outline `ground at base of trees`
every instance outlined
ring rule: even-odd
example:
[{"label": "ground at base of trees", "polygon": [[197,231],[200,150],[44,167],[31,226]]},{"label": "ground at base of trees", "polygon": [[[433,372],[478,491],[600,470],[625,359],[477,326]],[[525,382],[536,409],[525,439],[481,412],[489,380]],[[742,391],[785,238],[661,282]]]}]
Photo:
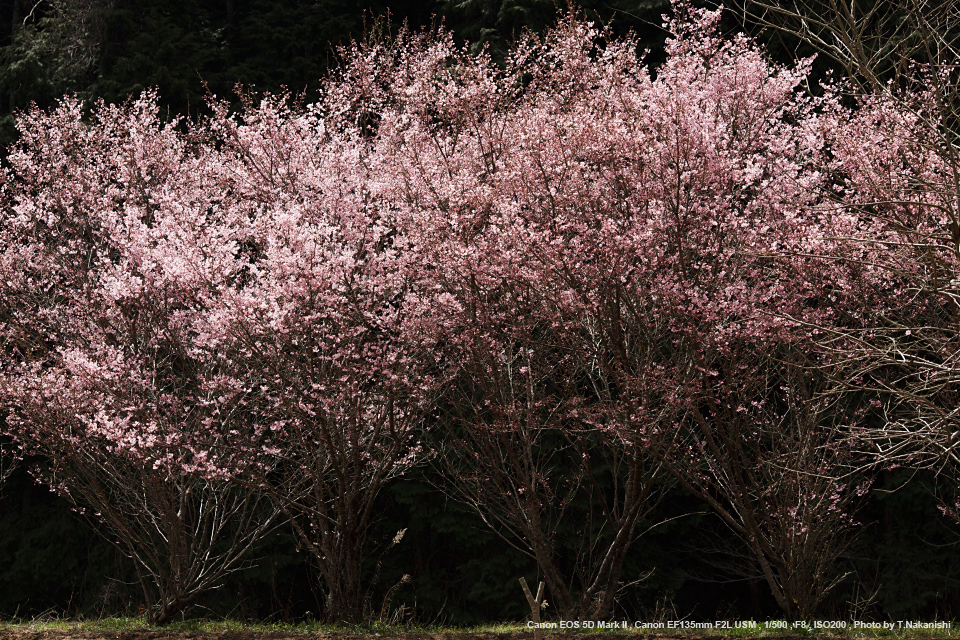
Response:
[{"label": "ground at base of trees", "polygon": [[[398,640],[535,640],[534,632],[422,632],[356,632],[352,631],[303,633],[295,632],[270,632],[239,630],[219,632],[203,631],[155,631],[141,630],[94,631],[35,629],[26,628],[18,629],[0,629],[0,640],[302,640],[306,637],[312,640],[374,640],[385,637],[392,637]],[[602,633],[606,640],[706,640],[710,638],[739,636],[719,636],[715,634],[702,635],[686,633],[660,634],[644,634],[636,633],[616,634]],[[569,640],[571,636],[580,636],[585,634],[574,632],[562,633],[542,633],[539,640]],[[762,636],[767,640],[801,640],[812,636],[787,635],[774,636]],[[838,638],[841,636],[818,635],[819,638]],[[842,636],[854,640],[860,636]],[[906,635],[898,640],[911,640]]]}]

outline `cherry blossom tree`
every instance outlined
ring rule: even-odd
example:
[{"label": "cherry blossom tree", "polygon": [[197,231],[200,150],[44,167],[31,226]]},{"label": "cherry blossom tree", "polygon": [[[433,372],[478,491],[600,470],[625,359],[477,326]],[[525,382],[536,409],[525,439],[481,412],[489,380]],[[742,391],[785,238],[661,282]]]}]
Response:
[{"label": "cherry blossom tree", "polygon": [[718,14],[701,13],[698,31],[706,36],[679,38],[668,44],[670,58],[657,79],[670,89],[656,96],[663,113],[671,116],[656,123],[659,146],[649,166],[665,189],[655,192],[666,213],[661,233],[671,241],[656,272],[660,281],[653,292],[673,334],[668,339],[679,417],[664,458],[673,475],[694,494],[704,499],[745,543],[780,607],[788,616],[809,617],[838,578],[834,563],[853,530],[852,514],[869,481],[846,475],[855,459],[843,435],[858,424],[859,414],[825,398],[829,391],[809,375],[810,323],[832,327],[859,303],[846,270],[808,258],[835,242],[824,232],[850,228],[850,217],[827,218],[818,194],[830,162],[822,122],[813,102],[798,93],[810,61],[793,69],[774,68],[745,38],[717,44],[711,31]]},{"label": "cherry blossom tree", "polygon": [[[836,406],[814,411],[815,394],[798,403],[794,396],[810,386],[795,361],[808,336],[795,323],[797,318],[815,318],[826,324],[854,300],[849,291],[824,300],[823,285],[845,286],[845,277],[793,254],[821,248],[823,241],[812,188],[820,183],[825,159],[821,125],[809,102],[795,93],[807,69],[776,69],[745,39],[721,43],[714,39],[712,28],[718,14],[697,13],[671,25],[678,37],[668,44],[668,59],[649,92],[645,122],[653,135],[636,138],[645,175],[625,182],[644,185],[645,223],[658,244],[623,248],[604,242],[605,255],[644,256],[650,266],[641,289],[624,277],[624,268],[611,270],[621,306],[602,301],[604,274],[594,274],[573,290],[589,302],[583,310],[596,318],[593,339],[610,351],[597,355],[609,387],[604,404],[626,416],[649,415],[651,389],[670,411],[671,437],[650,438],[650,445],[663,448],[666,464],[680,482],[707,501],[751,549],[776,599],[788,615],[810,616],[835,579],[833,563],[852,524],[851,509],[864,485],[842,478],[852,457],[840,441]],[[565,272],[580,274],[603,261],[595,255]],[[637,345],[648,345],[645,359],[637,358]],[[571,237],[580,245],[585,234],[579,231]],[[650,336],[658,325],[667,330]],[[791,312],[791,321],[776,317]]]},{"label": "cherry blossom tree", "polygon": [[[400,49],[375,51],[391,66],[377,128],[384,173],[400,177],[384,193],[403,208],[415,229],[422,263],[430,270],[434,313],[439,342],[460,371],[445,399],[447,425],[439,456],[449,480],[446,491],[475,508],[499,535],[532,558],[548,585],[550,606],[565,618],[609,616],[619,593],[622,564],[636,536],[636,524],[656,503],[660,465],[642,447],[575,415],[581,400],[584,362],[572,353],[565,334],[584,330],[574,315],[556,310],[556,292],[542,289],[536,279],[544,275],[543,236],[550,233],[548,218],[567,215],[589,179],[607,180],[603,159],[594,167],[571,157],[584,142],[587,162],[613,152],[605,104],[590,104],[610,89],[628,91],[648,77],[632,42],[610,44],[605,65],[592,58],[601,33],[570,19],[543,41],[529,40],[512,56],[508,69],[498,70],[485,56],[471,57],[454,48],[447,37],[407,42]],[[556,176],[554,209],[543,193],[531,193]],[[557,162],[585,165],[565,179]],[[608,207],[607,202],[579,200],[580,206]]]},{"label": "cherry blossom tree", "polygon": [[[474,309],[456,325],[465,333],[457,343],[463,369],[450,401],[449,429],[441,453],[443,466],[450,479],[447,492],[476,509],[497,534],[532,557],[551,593],[550,604],[561,618],[604,618],[612,614],[622,587],[621,572],[625,558],[636,538],[635,526],[657,506],[661,488],[662,465],[641,442],[628,442],[595,417],[578,416],[583,390],[575,387],[584,378],[557,335],[542,322],[531,322],[543,309],[530,309],[502,287],[496,292],[510,302],[505,309],[485,298],[492,291],[461,291]],[[504,325],[508,312],[512,322]]]},{"label": "cherry blossom tree", "polygon": [[[99,107],[88,125],[77,102],[67,102],[49,115],[34,110],[22,122],[23,138],[6,181],[11,207],[5,226],[4,295],[15,315],[5,326],[4,400],[10,411],[9,431],[25,449],[50,461],[42,477],[107,523],[163,593],[177,592],[154,608],[152,617],[161,622],[233,568],[282,511],[325,578],[329,619],[357,621],[362,615],[361,565],[376,498],[383,484],[418,459],[417,433],[429,411],[439,375],[418,296],[415,256],[387,204],[377,201],[374,176],[367,165],[368,141],[360,126],[336,117],[337,102],[296,112],[280,98],[248,103],[240,120],[215,103],[215,116],[182,131],[158,124],[153,96],[145,96],[128,107]],[[175,544],[188,547],[201,564],[193,572],[164,566]],[[226,554],[214,552],[228,526],[241,526]]]},{"label": "cherry blossom tree", "polygon": [[[395,73],[409,92],[394,88],[390,96],[429,95],[429,104],[383,110],[378,124],[381,142],[395,136],[393,173],[404,176],[396,190],[427,230],[421,233],[442,292],[436,304],[453,330],[446,339],[464,369],[454,405],[456,492],[536,560],[561,613],[610,612],[621,557],[662,465],[714,508],[751,548],[779,604],[790,615],[810,615],[835,578],[832,563],[851,524],[850,509],[860,495],[841,480],[850,454],[835,441],[839,428],[811,391],[806,403],[780,391],[785,384],[811,389],[796,360],[806,336],[804,321],[833,322],[839,308],[823,296],[823,283],[846,286],[845,276],[803,257],[830,242],[822,233],[818,195],[829,159],[815,103],[798,92],[809,65],[777,69],[744,36],[724,42],[715,33],[719,13],[698,12],[681,3],[668,27],[675,33],[666,62],[652,79],[629,41],[600,44],[600,33],[572,20],[546,37],[521,44],[504,74],[461,59],[448,49],[430,60],[428,80],[407,70]],[[587,554],[576,559],[580,602],[565,585],[577,582],[561,570],[553,534],[579,489],[592,486],[590,455],[600,454],[620,464],[613,478],[620,503],[607,509],[613,541],[593,566]],[[790,354],[785,374],[775,365],[777,354]],[[805,458],[789,457],[802,440]],[[828,488],[829,501],[813,499]],[[834,229],[852,222],[843,216]]]},{"label": "cherry blossom tree", "polygon": [[[209,384],[221,374],[196,346],[195,317],[202,312],[205,283],[172,263],[157,261],[157,246],[183,240],[211,205],[204,168],[188,153],[175,125],[161,125],[152,95],[123,107],[99,106],[87,123],[78,102],[67,100],[48,114],[35,109],[21,118],[21,140],[9,157],[4,186],[6,203],[0,240],[0,294],[5,309],[0,389],[8,433],[24,453],[41,458],[33,474],[73,503],[138,566],[150,621],[162,624],[232,572],[249,565],[249,552],[272,527],[279,511],[258,493],[197,473],[218,456],[205,437],[208,423],[216,418],[232,425],[250,419],[245,412],[211,397]],[[184,264],[192,257],[184,252],[177,258]]]},{"label": "cherry blossom tree", "polygon": [[808,43],[841,66],[845,76],[827,90],[855,107],[835,110],[825,122],[825,133],[833,150],[835,183],[827,194],[832,217],[854,217],[859,222],[827,233],[845,241],[822,253],[825,260],[858,266],[850,281],[858,279],[872,300],[852,322],[822,332],[818,341],[832,365],[823,370],[858,393],[871,393],[880,406],[880,426],[863,432],[879,462],[888,465],[905,464],[957,469],[957,421],[956,406],[957,278],[960,249],[960,203],[958,138],[957,7],[947,3],[885,1],[874,3],[794,2],[757,0],[741,6],[750,19],[784,30]]},{"label": "cherry blossom tree", "polygon": [[869,449],[881,465],[930,466],[957,470],[955,392],[957,373],[955,362],[958,249],[955,223],[956,195],[953,185],[954,161],[939,129],[948,127],[939,114],[920,111],[936,105],[936,96],[924,92],[908,111],[902,98],[892,99],[890,95],[862,95],[854,113],[832,113],[829,136],[841,182],[832,193],[832,206],[861,220],[853,231],[840,235],[843,241],[825,260],[840,258],[857,267],[856,277],[873,303],[865,306],[855,321],[822,333],[818,343],[832,365],[825,370],[855,392],[870,394],[878,406],[878,425],[860,434],[871,443]]},{"label": "cherry blossom tree", "polygon": [[358,622],[364,615],[362,563],[369,553],[367,534],[382,486],[421,458],[420,434],[433,408],[443,376],[431,334],[418,253],[392,203],[379,196],[373,145],[367,125],[333,79],[323,103],[295,109],[282,97],[247,103],[244,114],[234,119],[222,104],[209,124],[207,145],[219,149],[217,163],[222,169],[221,190],[241,198],[247,215],[231,217],[219,235],[239,238],[235,249],[242,265],[232,283],[221,290],[201,329],[207,351],[224,371],[219,393],[249,407],[258,419],[242,429],[220,422],[219,441],[232,452],[229,462],[219,462],[212,470],[267,492],[291,521],[303,551],[309,554],[323,577],[328,620]]},{"label": "cherry blossom tree", "polygon": [[755,345],[734,343],[735,350],[714,361],[714,369],[702,373],[702,398],[688,413],[667,462],[682,484],[712,507],[744,544],[754,560],[745,575],[764,578],[785,615],[799,619],[810,619],[825,596],[844,578],[836,563],[856,533],[855,513],[871,483],[869,474],[852,471],[865,459],[858,455],[847,434],[860,423],[861,411],[844,404],[845,396],[825,392],[819,372],[810,370],[803,354],[775,353],[773,345]]}]

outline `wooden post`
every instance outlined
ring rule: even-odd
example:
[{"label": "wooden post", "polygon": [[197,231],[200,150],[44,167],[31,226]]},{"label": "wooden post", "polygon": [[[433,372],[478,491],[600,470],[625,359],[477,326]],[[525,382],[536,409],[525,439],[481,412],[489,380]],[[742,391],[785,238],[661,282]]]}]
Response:
[{"label": "wooden post", "polygon": [[531,610],[532,619],[535,624],[534,629],[534,640],[541,640],[541,631],[539,627],[540,623],[540,606],[543,598],[544,586],[544,581],[539,583],[537,594],[535,598],[530,591],[524,577],[520,577],[519,581],[523,590]]}]

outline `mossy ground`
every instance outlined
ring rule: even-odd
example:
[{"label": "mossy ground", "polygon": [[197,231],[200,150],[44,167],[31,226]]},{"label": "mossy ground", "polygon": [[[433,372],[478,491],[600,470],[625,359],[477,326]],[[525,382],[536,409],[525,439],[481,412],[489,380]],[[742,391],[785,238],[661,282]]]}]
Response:
[{"label": "mossy ground", "polygon": [[[534,640],[534,632],[524,623],[501,623],[468,628],[370,623],[359,625],[335,625],[316,622],[304,622],[295,624],[230,620],[184,619],[161,627],[148,624],[144,617],[123,617],[83,620],[71,620],[43,616],[29,620],[0,621],[0,640],[302,640],[305,635],[312,639],[365,640],[394,636],[405,640]],[[949,629],[909,629],[905,628],[865,629],[846,622],[846,629],[817,629],[811,624],[790,624],[779,621],[743,625],[730,629],[667,629],[655,632],[626,629],[545,631],[540,634],[541,640],[566,640],[575,635],[602,635],[634,640],[698,640],[721,637],[763,638],[767,640],[799,640],[812,637],[836,639],[872,638],[898,640],[931,640],[960,638],[960,624],[951,624]]]}]

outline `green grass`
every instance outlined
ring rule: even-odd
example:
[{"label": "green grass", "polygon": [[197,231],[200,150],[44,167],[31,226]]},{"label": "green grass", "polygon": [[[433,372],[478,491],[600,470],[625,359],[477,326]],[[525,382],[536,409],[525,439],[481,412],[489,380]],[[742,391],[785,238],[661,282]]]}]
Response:
[{"label": "green grass", "polygon": [[[162,627],[148,624],[143,616],[72,620],[45,614],[29,620],[0,621],[0,630],[25,630],[34,631],[53,630],[103,632],[124,631],[159,631],[223,633],[233,631],[256,632],[278,632],[291,635],[364,633],[382,636],[394,636],[406,633],[441,633],[448,634],[465,633],[532,633],[525,623],[500,623],[471,627],[429,626],[366,623],[358,625],[338,625],[315,622],[288,623],[246,622],[231,619],[223,620],[190,619],[173,622]],[[812,624],[793,624],[782,621],[759,622],[754,625],[742,623],[736,627],[732,622],[729,629],[715,629],[703,628],[681,621],[679,626],[640,630],[633,629],[631,621],[627,629],[543,629],[545,633],[565,633],[569,635],[633,635],[644,634],[678,636],[711,636],[721,638],[761,638],[786,635],[815,637],[930,640],[960,638],[960,624],[952,624],[950,629],[907,629],[896,625],[892,628],[856,628],[848,621],[845,628],[817,628]]]}]

